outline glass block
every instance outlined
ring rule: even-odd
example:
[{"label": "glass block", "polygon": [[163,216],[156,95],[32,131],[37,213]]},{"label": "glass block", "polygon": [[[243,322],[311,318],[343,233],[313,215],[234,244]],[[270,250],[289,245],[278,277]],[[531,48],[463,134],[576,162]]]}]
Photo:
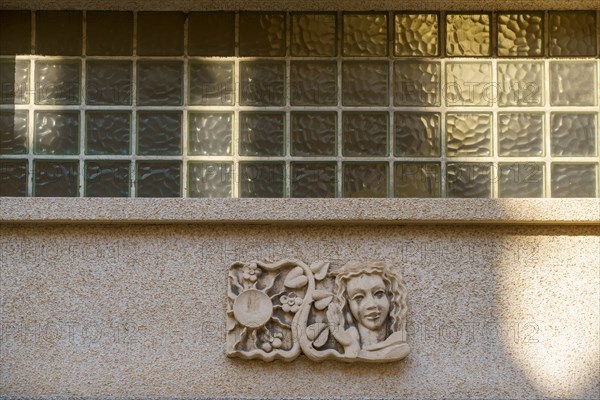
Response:
[{"label": "glass block", "polygon": [[215,198],[232,197],[232,181],[233,167],[231,163],[213,162],[188,162],[188,196],[198,198]]},{"label": "glass block", "polygon": [[538,163],[499,163],[499,170],[498,197],[503,198],[537,198],[544,197],[544,164]]},{"label": "glass block", "polygon": [[343,164],[343,197],[360,198],[383,198],[387,197],[388,191],[388,163],[378,162],[352,163],[348,162]]},{"label": "glass block", "polygon": [[22,197],[27,196],[27,180],[28,160],[0,160],[0,197]]},{"label": "glass block", "polygon": [[343,63],[342,68],[342,102],[344,106],[388,106],[388,63],[375,61],[365,62],[356,62],[348,61]]},{"label": "glass block", "polygon": [[181,197],[181,161],[137,161],[136,172],[136,197],[162,198]]},{"label": "glass block", "polygon": [[188,14],[188,54],[191,56],[235,56],[235,12],[192,12]]},{"label": "glass block", "polygon": [[0,110],[0,154],[27,154],[28,150],[28,111],[24,110],[20,110],[16,111],[12,110]]},{"label": "glass block", "polygon": [[31,12],[23,10],[0,10],[0,19],[2,23],[0,26],[0,55],[8,55],[31,54]]},{"label": "glass block", "polygon": [[336,13],[291,13],[291,20],[292,27],[291,40],[291,52],[293,56],[336,56]]},{"label": "glass block", "polygon": [[591,163],[552,163],[551,170],[551,189],[553,198],[581,198],[598,197],[598,192],[597,184],[598,178],[598,165]]},{"label": "glass block", "polygon": [[127,155],[131,154],[131,113],[122,111],[86,111],[86,154],[91,155]]},{"label": "glass block", "polygon": [[284,189],[285,183],[284,179],[285,171],[285,164],[278,162],[243,162],[239,164],[240,178],[239,197],[264,198],[279,198],[284,197]]},{"label": "glass block", "polygon": [[282,57],[286,55],[285,13],[277,12],[241,12],[239,16],[239,36],[240,56],[265,56]]},{"label": "glass block", "polygon": [[502,13],[498,14],[497,32],[498,36],[498,56],[502,57],[506,56],[515,57],[542,56],[544,53],[544,16],[543,12],[524,12],[522,13]]},{"label": "glass block", "polygon": [[337,62],[327,62],[292,61],[290,69],[290,101],[291,105],[314,105],[318,106],[337,105]]},{"label": "glass block", "polygon": [[487,163],[448,163],[446,174],[446,196],[452,198],[487,198],[491,197],[491,185],[492,181],[491,168],[491,164]]},{"label": "glass block", "polygon": [[441,155],[440,126],[440,113],[402,112],[395,112],[394,117],[395,147],[394,155],[402,157],[437,157]]},{"label": "glass block", "polygon": [[33,168],[34,172],[33,187],[33,196],[38,197],[79,197],[79,161],[57,160],[34,160]]},{"label": "glass block", "polygon": [[491,113],[446,113],[446,123],[447,155],[451,157],[456,156],[491,156],[492,117]]},{"label": "glass block", "polygon": [[35,33],[35,53],[41,55],[72,56],[77,56],[82,54],[82,32],[83,28],[81,11],[40,11],[36,11]]},{"label": "glass block", "polygon": [[81,65],[79,61],[36,61],[35,74],[36,104],[47,105],[57,105],[80,104],[80,77]]},{"label": "glass block", "polygon": [[387,23],[387,14],[381,13],[345,13],[343,16],[343,56],[367,56],[371,57],[380,56],[387,56],[388,52],[388,43],[387,36],[388,32]]},{"label": "glass block", "polygon": [[191,105],[233,105],[234,99],[234,62],[190,62],[189,67],[189,86],[190,98],[189,100]]},{"label": "glass block", "polygon": [[446,52],[447,56],[487,56],[491,55],[490,37],[491,33],[490,19],[490,14],[456,14],[448,13],[446,16]]},{"label": "glass block", "polygon": [[193,155],[232,155],[233,113],[227,112],[204,112],[200,113],[190,112],[188,115],[188,127],[189,131],[188,138],[188,154]]},{"label": "glass block", "polygon": [[544,66],[543,62],[498,62],[498,83],[497,87],[498,95],[497,99],[499,106],[544,106]]},{"label": "glass block", "polygon": [[245,156],[279,156],[284,154],[285,113],[281,112],[240,112],[239,145],[239,154]]},{"label": "glass block", "polygon": [[394,48],[394,52],[395,56],[439,56],[439,37],[438,14],[433,13],[427,14],[399,13],[395,13]]},{"label": "glass block", "polygon": [[126,105],[131,104],[132,76],[132,63],[129,61],[87,61],[86,66],[86,103],[92,105]]},{"label": "glass block", "polygon": [[450,62],[446,64],[446,103],[450,106],[488,106],[492,104],[493,99],[492,86],[492,65],[488,62]]},{"label": "glass block", "polygon": [[164,111],[142,111],[137,114],[138,119],[137,124],[137,152],[141,155],[180,155],[182,151],[182,113],[177,111],[172,112]]},{"label": "glass block", "polygon": [[138,61],[137,88],[137,97],[138,105],[157,106],[162,106],[171,105],[175,106],[182,105],[183,97],[182,90],[183,78],[183,63],[170,61],[157,62],[153,61]]},{"label": "glass block", "polygon": [[597,90],[598,84],[596,78],[596,64],[593,60],[589,62],[550,62],[550,101],[551,105],[560,106],[573,106],[596,105]]},{"label": "glass block", "polygon": [[498,126],[498,156],[504,156],[529,157],[544,156],[544,113],[516,113],[499,113],[497,118]]},{"label": "glass block", "polygon": [[337,113],[333,112],[291,112],[291,154],[295,156],[332,156],[336,154],[336,137]]},{"label": "glass block", "polygon": [[137,21],[137,55],[146,56],[181,56],[184,52],[184,22],[186,17],[183,12],[169,11],[145,11],[138,12]]},{"label": "glass block", "polygon": [[551,113],[551,128],[550,132],[551,156],[597,156],[597,118],[595,113]]},{"label": "glass block", "polygon": [[440,106],[441,102],[441,67],[439,62],[403,61],[394,62],[394,104],[397,106]]},{"label": "glass block", "polygon": [[394,181],[395,189],[395,197],[402,198],[432,198],[441,196],[441,184],[440,163],[399,162],[395,164],[395,177]]},{"label": "glass block", "polygon": [[291,162],[291,197],[300,198],[334,198],[336,194],[336,163],[318,162],[312,162],[308,163],[302,162]]},{"label": "glass block", "polygon": [[133,47],[133,12],[125,11],[86,11],[86,54],[94,56],[131,56]]},{"label": "glass block", "polygon": [[29,104],[29,68],[30,62],[23,60],[0,60],[0,104]]},{"label": "glass block", "polygon": [[343,156],[384,156],[388,155],[388,113],[384,112],[343,112],[342,131]]},{"label": "glass block", "polygon": [[79,125],[80,111],[36,111],[35,115],[34,154],[45,155],[72,155],[79,154],[79,147],[80,127]]},{"label": "glass block", "polygon": [[129,197],[130,189],[130,161],[85,161],[85,197]]},{"label": "glass block", "polygon": [[596,13],[593,9],[588,11],[549,11],[549,52],[550,56],[595,56],[597,51],[596,34]]},{"label": "glass block", "polygon": [[240,62],[240,104],[254,106],[280,106],[285,105],[285,62],[278,62],[257,61],[255,62]]}]

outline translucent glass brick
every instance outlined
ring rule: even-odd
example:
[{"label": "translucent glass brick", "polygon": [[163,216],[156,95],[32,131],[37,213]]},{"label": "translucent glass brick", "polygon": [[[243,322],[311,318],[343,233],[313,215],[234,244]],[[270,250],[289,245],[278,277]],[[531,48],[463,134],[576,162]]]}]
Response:
[{"label": "translucent glass brick", "polygon": [[550,62],[550,104],[556,106],[575,106],[596,105],[597,92],[598,84],[596,76],[596,64],[593,60],[589,62]]},{"label": "translucent glass brick", "polygon": [[86,62],[86,103],[92,105],[126,105],[131,104],[132,78],[132,71],[133,67],[131,61],[93,61],[91,60]]},{"label": "translucent glass brick", "polygon": [[240,104],[254,106],[281,106],[285,104],[285,62],[251,61],[253,62],[240,62]]},{"label": "translucent glass brick", "polygon": [[384,106],[388,105],[388,62],[370,61],[361,62],[347,61],[342,64],[342,102],[344,106]]},{"label": "translucent glass brick", "polygon": [[542,56],[544,53],[544,16],[543,12],[526,12],[518,13],[502,13],[498,14],[498,22],[497,26],[498,32],[498,56],[503,57],[529,57]]},{"label": "translucent glass brick", "polygon": [[181,170],[182,166],[180,161],[137,161],[136,166],[136,197],[165,198],[181,197]]},{"label": "translucent glass brick", "polygon": [[345,13],[343,16],[343,56],[367,56],[371,57],[380,56],[387,56],[388,52],[388,41],[387,14],[383,13]]},{"label": "translucent glass brick", "polygon": [[79,111],[36,111],[35,115],[34,154],[45,155],[70,155],[79,154],[79,142],[80,132],[79,119],[80,115]]},{"label": "translucent glass brick", "polygon": [[439,113],[401,112],[395,112],[394,117],[395,147],[394,155],[402,157],[436,157],[440,155],[441,151],[440,128],[441,126]]},{"label": "translucent glass brick", "polygon": [[384,112],[344,112],[343,117],[342,128],[343,156],[361,156],[365,157],[372,156],[386,156],[388,152],[388,113]]},{"label": "translucent glass brick", "polygon": [[284,154],[285,113],[281,112],[240,112],[239,147],[239,154],[245,156],[279,156]]},{"label": "translucent glass brick", "polygon": [[132,55],[133,43],[133,12],[125,11],[86,11],[86,54],[94,56],[128,56]]},{"label": "translucent glass brick", "polygon": [[597,51],[596,34],[596,14],[594,10],[587,11],[549,11],[549,48],[550,56],[595,56]]},{"label": "translucent glass brick", "polygon": [[81,65],[79,61],[36,61],[35,78],[36,104],[45,105],[59,105],[80,104],[80,77]]},{"label": "translucent glass brick", "polygon": [[169,11],[144,11],[138,12],[137,19],[137,54],[143,56],[179,56],[183,55],[184,23],[186,17],[183,12]]},{"label": "translucent glass brick", "polygon": [[498,62],[498,83],[497,87],[498,95],[497,99],[499,106],[544,106],[544,66],[543,62]]},{"label": "translucent glass brick", "polygon": [[188,115],[188,154],[193,155],[232,155],[233,113],[229,112],[190,112]]},{"label": "translucent glass brick", "polygon": [[279,198],[284,197],[285,190],[285,164],[281,162],[241,162],[239,165],[239,181],[240,179],[239,194],[240,197],[260,198]]},{"label": "translucent glass brick", "polygon": [[348,162],[343,164],[343,197],[358,198],[385,198],[388,194],[388,163],[380,162],[362,162],[360,163]]},{"label": "translucent glass brick", "polygon": [[239,36],[240,56],[263,56],[284,57],[286,52],[285,14],[277,12],[241,12],[239,16]]},{"label": "translucent glass brick", "polygon": [[79,197],[79,161],[59,160],[34,160],[33,167],[34,178],[33,179],[33,195],[36,197]]},{"label": "translucent glass brick", "polygon": [[331,198],[335,197],[336,191],[336,163],[330,162],[291,162],[291,197],[302,198]]},{"label": "translucent glass brick", "polygon": [[0,104],[27,104],[29,101],[29,61],[21,60],[0,60]]},{"label": "translucent glass brick", "polygon": [[550,132],[551,156],[597,156],[597,117],[596,113],[567,113],[557,112],[551,114],[551,127]]},{"label": "translucent glass brick", "polygon": [[450,62],[446,64],[446,103],[450,106],[487,106],[491,105],[493,99],[492,86],[492,65],[488,62]]},{"label": "translucent glass brick", "polygon": [[544,156],[544,113],[531,113],[515,112],[513,113],[499,113],[497,117],[498,127],[497,131],[498,139],[498,156],[530,157]]},{"label": "translucent glass brick", "polygon": [[332,156],[336,154],[336,137],[337,113],[333,112],[291,112],[291,127],[290,131],[291,137],[291,154],[295,156]]},{"label": "translucent glass brick", "polygon": [[235,12],[192,12],[188,14],[188,54],[191,56],[231,56],[235,55]]},{"label": "translucent glass brick", "polygon": [[91,155],[127,155],[131,154],[131,116],[130,112],[124,111],[86,111],[86,154]]},{"label": "translucent glass brick", "polygon": [[446,132],[447,146],[446,151],[448,156],[452,157],[461,156],[491,156],[492,117],[491,113],[446,113]]},{"label": "translucent glass brick", "polygon": [[441,103],[441,68],[439,62],[403,61],[394,62],[394,104],[397,106],[439,106]]},{"label": "translucent glass brick", "polygon": [[138,119],[137,124],[137,152],[141,155],[180,155],[182,151],[182,116],[181,112],[175,111],[140,111],[137,115]]},{"label": "translucent glass brick", "polygon": [[129,197],[130,189],[130,161],[125,161],[100,160],[96,161],[85,161],[85,197]]},{"label": "translucent glass brick", "polygon": [[553,198],[583,198],[598,197],[598,192],[597,184],[598,180],[598,163],[552,163],[551,170],[551,193]]},{"label": "translucent glass brick", "polygon": [[190,62],[189,67],[189,100],[191,105],[233,105],[234,99],[234,62]]},{"label": "translucent glass brick", "polygon": [[83,19],[81,11],[41,11],[36,11],[35,34],[35,53],[41,55],[72,56],[77,56],[82,54],[82,43]]},{"label": "translucent glass brick", "polygon": [[27,154],[28,150],[28,111],[24,110],[0,110],[0,154],[4,155],[23,154]]},{"label": "translucent glass brick", "polygon": [[315,57],[324,56],[336,56],[336,13],[291,13],[291,20],[292,27],[291,38],[291,52],[293,56],[311,56]]},{"label": "translucent glass brick", "polygon": [[439,56],[439,39],[438,14],[433,13],[427,14],[401,13],[396,13],[394,17],[394,52],[395,56]]},{"label": "translucent glass brick", "polygon": [[487,198],[491,197],[491,184],[493,180],[491,173],[491,164],[487,163],[448,163],[446,167],[446,196],[452,198]]},{"label": "translucent glass brick", "polygon": [[537,198],[544,197],[544,164],[538,163],[500,163],[498,168],[499,172],[498,183],[498,197],[503,198]]},{"label": "translucent glass brick", "polygon": [[440,197],[441,193],[441,184],[440,163],[405,162],[395,163],[395,175],[394,179],[395,191],[395,197],[402,198],[427,198]]},{"label": "translucent glass brick", "polygon": [[450,13],[446,15],[446,54],[449,56],[491,56],[490,35],[491,31],[490,20],[490,15],[485,13],[481,14],[456,14]]},{"label": "translucent glass brick", "polygon": [[27,10],[0,10],[0,19],[2,23],[0,26],[0,55],[14,55],[31,54],[31,12]]},{"label": "translucent glass brick", "polygon": [[27,195],[27,180],[28,160],[0,160],[0,197],[23,197]]},{"label": "translucent glass brick", "polygon": [[231,163],[217,162],[188,162],[188,197],[201,198],[221,198],[232,197],[232,180],[233,168]]},{"label": "translucent glass brick", "polygon": [[138,105],[159,106],[173,105],[174,106],[181,105],[183,101],[183,63],[174,61],[140,61],[137,65],[138,70],[137,77],[137,99]]},{"label": "translucent glass brick", "polygon": [[290,101],[291,105],[307,105],[324,106],[337,104],[337,65],[336,61],[330,62],[292,61],[290,69]]}]

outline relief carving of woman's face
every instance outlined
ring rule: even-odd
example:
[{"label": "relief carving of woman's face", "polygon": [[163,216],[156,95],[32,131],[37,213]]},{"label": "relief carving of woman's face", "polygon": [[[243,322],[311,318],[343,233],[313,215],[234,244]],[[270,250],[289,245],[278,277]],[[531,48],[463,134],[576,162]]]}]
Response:
[{"label": "relief carving of woman's face", "polygon": [[348,303],[352,314],[358,323],[370,330],[379,330],[386,322],[390,307],[390,302],[387,296],[385,283],[380,275],[368,274],[364,274],[351,278],[347,282],[347,288]]}]

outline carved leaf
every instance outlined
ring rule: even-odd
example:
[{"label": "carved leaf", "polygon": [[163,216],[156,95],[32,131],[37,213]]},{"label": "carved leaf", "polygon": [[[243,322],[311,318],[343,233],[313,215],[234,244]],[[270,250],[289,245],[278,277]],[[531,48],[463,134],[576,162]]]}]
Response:
[{"label": "carved leaf", "polygon": [[315,348],[319,348],[323,346],[327,342],[329,335],[329,329],[324,329],[321,333],[313,343],[313,345]]},{"label": "carved leaf", "polygon": [[327,324],[320,322],[322,323],[317,322],[307,327],[306,335],[309,340],[311,341],[315,340],[324,329],[327,328]]},{"label": "carved leaf", "polygon": [[308,281],[307,277],[303,275],[303,269],[299,266],[291,270],[284,282],[284,286],[290,288],[295,289],[300,288],[306,285]]},{"label": "carved leaf", "polygon": [[310,266],[311,271],[315,274],[315,279],[318,281],[324,279],[327,273],[330,263],[326,261],[317,261],[313,263]]},{"label": "carved leaf", "polygon": [[331,296],[327,297],[326,297],[315,302],[314,305],[317,310],[323,310],[328,307],[328,306],[331,302],[333,298],[332,294]]}]

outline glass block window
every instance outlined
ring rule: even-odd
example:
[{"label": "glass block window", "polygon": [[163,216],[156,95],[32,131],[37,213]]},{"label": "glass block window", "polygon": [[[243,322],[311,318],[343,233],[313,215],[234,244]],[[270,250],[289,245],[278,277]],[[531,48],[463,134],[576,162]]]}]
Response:
[{"label": "glass block window", "polygon": [[345,197],[450,198],[598,197],[600,192],[599,83],[598,10],[560,11],[535,10],[452,12],[420,10],[300,12],[164,11],[1,11],[0,16],[0,196],[213,198],[218,197]]}]

